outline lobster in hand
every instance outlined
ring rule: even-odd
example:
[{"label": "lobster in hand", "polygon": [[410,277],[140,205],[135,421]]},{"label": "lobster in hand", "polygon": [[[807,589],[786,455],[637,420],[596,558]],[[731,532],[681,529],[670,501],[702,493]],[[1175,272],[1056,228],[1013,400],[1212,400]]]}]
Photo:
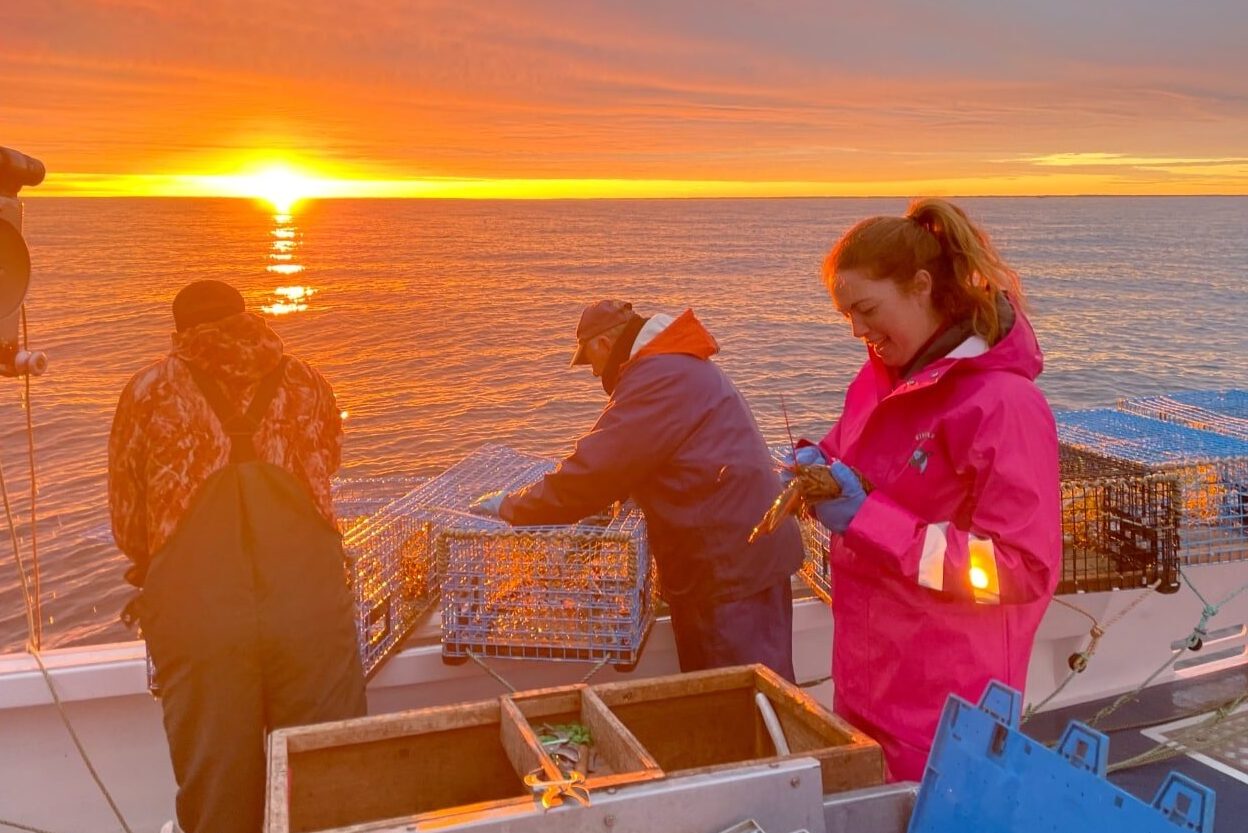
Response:
[{"label": "lobster in hand", "polygon": [[[814,464],[808,465],[794,462],[791,466],[795,475],[784,487],[749,535],[746,543],[752,543],[764,535],[772,533],[786,518],[804,512],[810,504],[839,497],[842,492],[841,486],[833,475],[829,466],[825,464]],[[872,487],[861,474],[850,468],[862,484],[865,491],[869,492]]]}]

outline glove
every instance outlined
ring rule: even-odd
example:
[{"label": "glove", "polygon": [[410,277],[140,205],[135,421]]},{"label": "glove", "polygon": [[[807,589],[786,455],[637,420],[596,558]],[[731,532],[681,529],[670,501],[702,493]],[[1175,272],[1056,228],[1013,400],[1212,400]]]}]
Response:
[{"label": "glove", "polygon": [[504,491],[495,491],[480,496],[469,505],[469,511],[475,514],[491,517],[500,517],[501,504],[508,494]]},{"label": "glove", "polygon": [[866,492],[859,478],[849,467],[839,460],[834,460],[830,466],[831,473],[843,491],[841,496],[814,504],[813,511],[818,520],[833,534],[843,534],[861,507],[866,498]]},{"label": "glove", "polygon": [[818,446],[808,445],[787,452],[782,459],[782,467],[779,472],[782,487],[787,485],[795,476],[794,465],[826,465],[827,461]]}]

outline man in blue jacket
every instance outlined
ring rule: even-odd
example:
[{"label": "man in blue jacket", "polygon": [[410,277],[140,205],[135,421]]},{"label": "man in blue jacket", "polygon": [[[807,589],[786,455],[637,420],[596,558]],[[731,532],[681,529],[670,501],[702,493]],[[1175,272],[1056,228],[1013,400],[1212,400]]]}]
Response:
[{"label": "man in blue jacket", "polygon": [[802,544],[796,522],[790,518],[772,534],[747,544],[750,531],[776,497],[781,486],[763,438],[743,396],[710,358],[718,351],[717,343],[689,309],[675,319],[665,314],[642,319],[626,301],[604,300],[585,308],[577,329],[578,346],[571,365],[589,364],[610,398],[592,430],[578,440],[572,453],[539,482],[512,494],[493,493],[478,500],[474,507],[516,525],[566,524],[597,513],[617,500],[632,496],[646,516],[650,546],[658,567],[662,593],[669,606],[682,671],[760,662],[793,681],[791,576],[802,562]]}]

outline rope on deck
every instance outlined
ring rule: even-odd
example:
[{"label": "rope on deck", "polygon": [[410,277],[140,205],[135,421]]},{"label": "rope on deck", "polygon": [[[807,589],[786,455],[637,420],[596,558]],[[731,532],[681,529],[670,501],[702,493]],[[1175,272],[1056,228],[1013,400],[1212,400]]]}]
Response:
[{"label": "rope on deck", "polygon": [[1071,656],[1071,669],[1059,685],[1047,696],[1038,703],[1029,705],[1022,715],[1020,725],[1027,721],[1062,692],[1075,677],[1086,669],[1099,644],[1100,640],[1108,629],[1126,616],[1145,599],[1151,596],[1159,581],[1150,585],[1135,599],[1103,625],[1091,614],[1079,607],[1056,596],[1052,600],[1086,617],[1093,623],[1089,633],[1090,639],[1084,650]]},{"label": "rope on deck", "polygon": [[4,819],[0,819],[0,826],[3,826],[25,831],[29,833],[52,833],[44,829],[15,822]]},{"label": "rope on deck", "polygon": [[[488,665],[482,657],[472,651],[466,651],[468,658],[478,665],[510,692],[515,693],[518,689]],[[592,668],[579,680],[578,684],[584,684],[608,663],[608,658],[602,658],[596,662]]]},{"label": "rope on deck", "polygon": [[[127,822],[94,766],[69,718],[41,656],[41,613],[39,601],[40,586],[37,547],[35,507],[35,468],[32,418],[29,388],[29,375],[27,375],[24,402],[26,415],[31,483],[31,529],[33,592],[22,558],[2,466],[0,466],[0,494],[9,526],[12,546],[19,575],[28,629],[27,651],[34,657],[62,721],[87,769],[125,833],[133,833]],[[3,822],[11,827],[45,833],[30,827]],[[25,330],[25,313],[23,308],[23,330]]]},{"label": "rope on deck", "polygon": [[[1188,742],[1171,738],[1138,755],[1122,760],[1107,767],[1107,773],[1142,766],[1210,748],[1248,735],[1248,730],[1221,736],[1210,736],[1199,742]],[[1197,728],[1206,731],[1226,720],[1242,704],[1248,700],[1248,692],[1217,707],[1211,714],[1210,719],[1200,724]]]},{"label": "rope on deck", "polygon": [[1204,606],[1199,620],[1187,637],[1184,646],[1174,651],[1170,659],[1158,668],[1133,690],[1122,695],[1110,705],[1097,712],[1086,725],[1094,728],[1100,721],[1128,702],[1132,701],[1159,675],[1175,664],[1185,651],[1198,649],[1208,633],[1207,626],[1209,621],[1219,613],[1222,608],[1233,599],[1248,589],[1247,583],[1226,596],[1216,605],[1211,605],[1190,580],[1184,571],[1180,567],[1180,576]]}]

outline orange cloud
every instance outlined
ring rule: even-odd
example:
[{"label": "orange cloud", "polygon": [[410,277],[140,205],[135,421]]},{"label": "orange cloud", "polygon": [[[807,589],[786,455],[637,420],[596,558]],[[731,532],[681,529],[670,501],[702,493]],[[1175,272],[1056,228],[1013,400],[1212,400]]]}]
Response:
[{"label": "orange cloud", "polygon": [[[368,0],[347,8],[329,0],[226,0],[216,3],[134,0],[65,0],[22,6],[0,35],[0,121],[8,131],[0,140],[42,158],[50,169],[47,191],[186,189],[189,177],[235,177],[268,160],[295,165],[349,193],[420,194],[529,193],[533,195],[680,190],[711,193],[890,194],[934,184],[947,193],[1248,192],[1243,171],[1218,160],[1237,158],[1248,130],[1248,109],[1241,89],[1248,63],[1233,34],[1248,25],[1248,12],[1236,9],[1178,9],[1157,0],[1144,0],[1129,33],[1070,0],[1023,12],[1006,9],[940,10],[904,2],[849,10],[809,1],[760,6],[745,2],[535,2],[478,4]],[[1191,164],[1055,166],[1052,158],[1097,153],[1137,159],[1184,159]],[[1072,30],[1067,15],[1085,15]]]}]

